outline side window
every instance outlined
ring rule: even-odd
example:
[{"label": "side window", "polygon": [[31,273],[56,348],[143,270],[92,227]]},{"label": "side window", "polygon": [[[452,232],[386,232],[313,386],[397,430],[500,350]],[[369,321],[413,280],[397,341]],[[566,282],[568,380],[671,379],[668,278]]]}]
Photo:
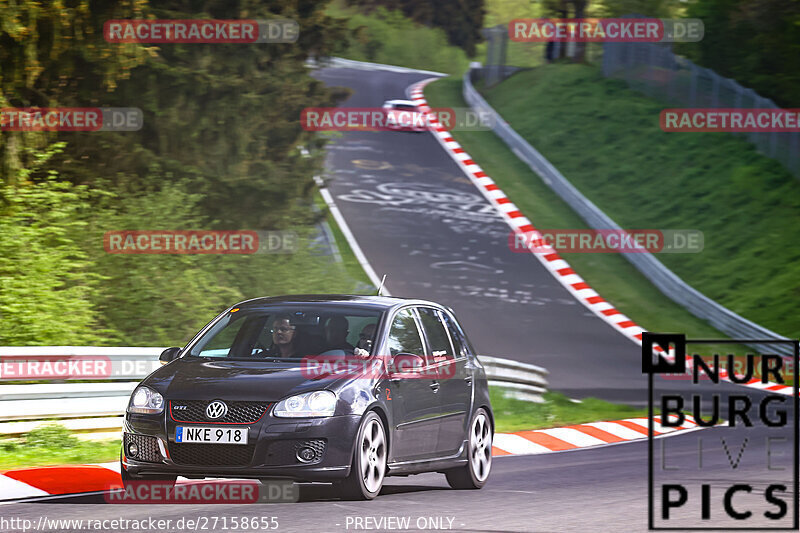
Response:
[{"label": "side window", "polygon": [[389,351],[392,356],[402,353],[409,353],[424,356],[424,351],[419,331],[416,324],[413,314],[410,309],[404,309],[397,314],[391,326],[387,341]]},{"label": "side window", "polygon": [[466,356],[469,351],[465,348],[469,345],[460,328],[450,316],[448,313],[441,313],[453,343],[455,351],[457,357]]},{"label": "side window", "polygon": [[422,324],[428,340],[430,344],[431,354],[435,363],[444,359],[454,359],[454,352],[447,333],[436,309],[425,307],[421,307],[419,310]]}]

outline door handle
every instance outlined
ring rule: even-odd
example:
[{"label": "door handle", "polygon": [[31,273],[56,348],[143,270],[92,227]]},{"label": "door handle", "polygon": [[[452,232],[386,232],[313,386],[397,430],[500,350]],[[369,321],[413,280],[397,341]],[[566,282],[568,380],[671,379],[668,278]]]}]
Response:
[{"label": "door handle", "polygon": [[464,380],[467,384],[467,386],[471,386],[473,381],[473,376],[470,375],[466,377],[465,376]]},{"label": "door handle", "polygon": [[432,389],[434,393],[438,392],[440,385],[438,382],[439,381],[435,381],[430,384],[430,388]]}]

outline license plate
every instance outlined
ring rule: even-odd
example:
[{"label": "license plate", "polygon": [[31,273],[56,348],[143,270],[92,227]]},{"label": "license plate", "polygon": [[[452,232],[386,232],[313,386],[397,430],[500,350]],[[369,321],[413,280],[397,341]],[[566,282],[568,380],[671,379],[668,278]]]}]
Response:
[{"label": "license plate", "polygon": [[178,443],[210,443],[233,444],[241,444],[246,445],[248,441],[248,428],[225,428],[213,427],[191,426],[178,426],[176,429],[175,441]]}]

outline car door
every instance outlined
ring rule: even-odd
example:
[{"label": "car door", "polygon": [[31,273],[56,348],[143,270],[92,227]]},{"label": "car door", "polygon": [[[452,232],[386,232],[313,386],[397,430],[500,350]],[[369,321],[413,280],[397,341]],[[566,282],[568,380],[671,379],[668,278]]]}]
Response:
[{"label": "car door", "polygon": [[472,375],[466,367],[467,360],[466,353],[458,339],[453,339],[442,311],[431,307],[419,307],[420,319],[438,375],[440,387],[438,393],[442,414],[439,420],[439,435],[437,449],[441,455],[456,453],[465,439],[472,398]]},{"label": "car door", "polygon": [[387,355],[394,356],[403,353],[421,356],[425,361],[425,367],[414,371],[403,370],[402,377],[394,376],[390,378],[386,399],[392,410],[394,430],[393,441],[391,448],[393,461],[405,461],[429,458],[437,455],[438,439],[438,419],[441,408],[438,398],[438,384],[435,373],[431,376],[430,362],[426,357],[423,340],[416,311],[412,308],[403,308],[395,315],[390,326],[386,341]]}]

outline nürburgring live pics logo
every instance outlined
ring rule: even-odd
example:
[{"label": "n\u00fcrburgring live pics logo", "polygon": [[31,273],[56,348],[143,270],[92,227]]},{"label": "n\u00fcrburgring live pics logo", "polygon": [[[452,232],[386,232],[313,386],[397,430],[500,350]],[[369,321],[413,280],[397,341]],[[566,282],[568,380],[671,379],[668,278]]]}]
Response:
[{"label": "n\u00fcrburgring live pics logo", "polygon": [[[650,530],[798,530],[798,382],[794,374],[788,379],[787,368],[797,369],[800,346],[798,340],[687,340],[683,334],[661,334],[645,332],[642,338],[643,372],[648,374],[649,407],[648,526]],[[690,417],[704,430],[687,434],[677,439],[654,439],[662,427],[678,427]],[[792,346],[793,358],[769,353],[734,355],[743,345],[776,346],[781,344]],[[729,354],[705,357],[696,352],[687,358],[687,346],[699,351],[707,350],[724,344]],[[656,391],[654,376],[663,377],[657,383],[662,390]]]}]

